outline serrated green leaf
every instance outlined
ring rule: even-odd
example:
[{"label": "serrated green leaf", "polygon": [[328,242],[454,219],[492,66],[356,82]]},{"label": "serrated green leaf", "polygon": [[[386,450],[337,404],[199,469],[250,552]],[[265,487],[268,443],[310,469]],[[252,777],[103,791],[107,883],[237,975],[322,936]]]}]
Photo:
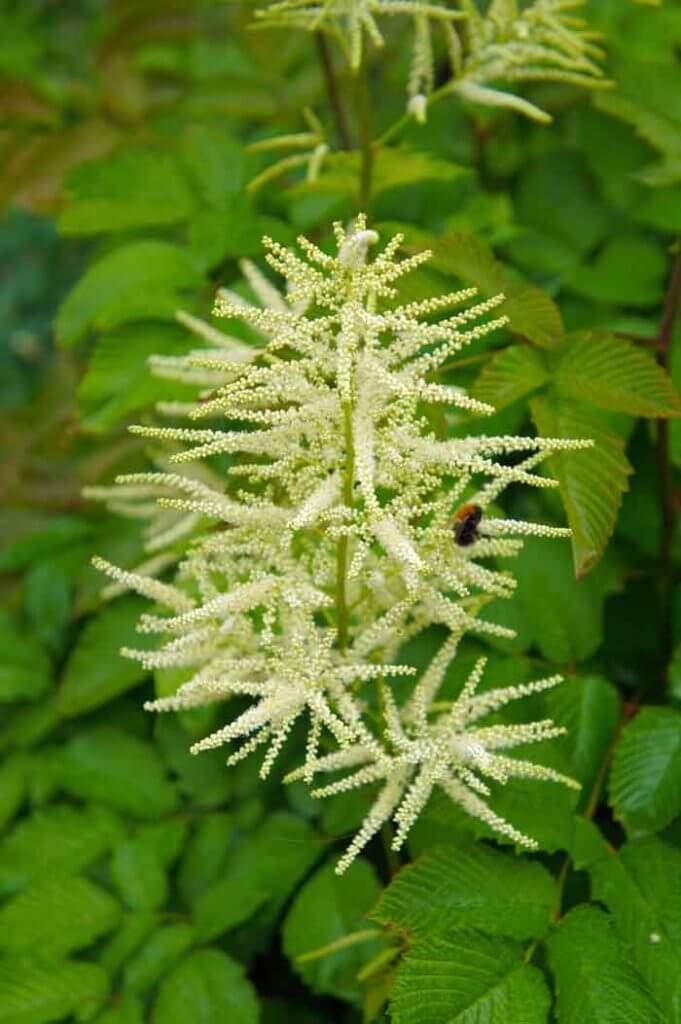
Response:
[{"label": "serrated green leaf", "polygon": [[266,903],[272,904],[285,898],[323,851],[312,827],[300,818],[281,812],[270,816],[256,832],[245,838],[228,859],[221,877],[200,894],[195,905],[194,917],[200,937],[204,941],[213,939],[246,920]]},{"label": "serrated green leaf", "polygon": [[181,923],[165,926],[152,933],[125,968],[123,975],[123,984],[125,989],[137,994],[142,994],[150,989],[180,957],[196,944],[197,937],[195,928],[191,924]]},{"label": "serrated green leaf", "polygon": [[648,707],[642,709],[624,730],[615,748],[609,784],[610,800],[616,817],[622,821],[631,835],[657,831],[665,827],[681,810],[681,712],[669,707]]},{"label": "serrated green leaf", "polygon": [[392,928],[398,928],[418,937],[470,928],[487,933],[521,939],[537,937],[546,931],[557,902],[555,879],[539,864],[461,837],[459,841],[430,849],[414,863],[402,869],[384,892],[370,915],[371,919]]},{"label": "serrated green leaf", "polygon": [[194,953],[175,967],[161,984],[153,1012],[153,1024],[185,1024],[189,1019],[195,1024],[212,1024],[221,1017],[233,1024],[257,1024],[259,1017],[258,1003],[253,987],[246,977],[242,966],[217,949],[208,949]]},{"label": "serrated green leaf", "polygon": [[[433,268],[445,274],[453,275],[465,282],[479,288],[482,294],[487,296],[504,291],[508,283],[505,268],[495,257],[491,248],[478,237],[465,232],[453,232],[428,243],[433,253],[430,264]],[[419,245],[409,247],[415,251],[425,246]]]},{"label": "serrated green leaf", "polygon": [[531,400],[531,414],[541,436],[565,438],[591,438],[594,443],[593,449],[557,453],[548,460],[549,471],[558,480],[561,496],[572,533],[572,545],[575,575],[580,579],[590,572],[601,558],[613,531],[624,491],[628,488],[628,476],[633,472],[624,452],[624,443],[604,422],[582,405],[574,402],[560,401],[552,397],[542,397]]},{"label": "serrated green leaf", "polygon": [[608,334],[582,333],[570,337],[556,369],[555,386],[560,393],[571,399],[590,402],[605,409],[625,413],[633,416],[664,417],[681,415],[681,402],[670,377],[650,353],[623,339]]},{"label": "serrated green leaf", "polygon": [[124,646],[144,647],[150,643],[149,638],[137,633],[136,626],[141,610],[147,605],[142,599],[135,597],[124,597],[105,607],[85,625],[69,655],[58,696],[60,714],[70,717],[90,711],[140,683],[148,673],[138,662],[120,656],[120,649]]},{"label": "serrated green leaf", "polygon": [[217,879],[225,862],[228,851],[234,840],[235,830],[232,816],[226,813],[215,812],[204,816],[197,822],[195,830],[188,843],[179,866],[178,877],[178,887],[185,904],[191,905],[205,888]]},{"label": "serrated green leaf", "polygon": [[49,955],[63,955],[89,946],[98,938],[115,928],[120,918],[120,907],[108,893],[83,877],[47,878],[34,882],[0,909],[0,949],[11,954],[29,953],[37,949]]},{"label": "serrated green leaf", "polygon": [[112,857],[110,870],[112,880],[125,903],[133,910],[146,911],[158,909],[165,903],[168,893],[168,886],[165,870],[153,849],[139,839],[129,839],[116,848]]},{"label": "serrated green leaf", "polygon": [[529,347],[520,345],[513,345],[496,352],[485,365],[474,386],[472,393],[475,398],[493,405],[497,411],[502,409],[545,384],[549,378],[548,368],[542,355]]},{"label": "serrated green leaf", "polygon": [[547,693],[545,698],[549,717],[567,729],[567,734],[558,741],[565,751],[571,766],[571,773],[583,786],[582,802],[587,800],[607,750],[618,729],[621,712],[621,702],[616,688],[604,678],[595,676],[571,677],[562,685]]},{"label": "serrated green leaf", "polygon": [[88,161],[78,166],[70,175],[67,187],[68,202],[58,220],[58,230],[65,235],[85,236],[104,232],[123,231],[132,228],[171,224],[188,218],[195,208],[196,201],[186,176],[172,153],[159,149],[129,149],[122,150],[102,160]]},{"label": "serrated green leaf", "polygon": [[582,905],[571,911],[563,919],[548,944],[551,969],[555,978],[557,991],[557,1018],[560,1024],[662,1024],[663,1019],[646,985],[633,969],[622,949],[611,920],[606,913],[594,907]]},{"label": "serrated green leaf", "polygon": [[186,290],[198,288],[202,282],[201,276],[185,250],[168,242],[142,240],[129,243],[110,252],[91,264],[61,305],[56,322],[57,341],[64,346],[74,345],[91,329],[105,330],[136,319],[172,319],[178,307],[182,306],[181,294]]},{"label": "serrated green leaf", "polygon": [[102,726],[79,732],[58,754],[56,761],[59,783],[68,793],[85,800],[92,800],[144,820],[158,818],[174,809],[176,802],[175,791],[166,777],[158,754],[152,746],[117,728]]},{"label": "serrated green leaf", "polygon": [[17,891],[33,879],[63,877],[74,875],[97,859],[121,838],[121,828],[117,819],[104,807],[95,807],[78,810],[72,807],[55,805],[43,810],[38,810],[29,818],[22,820],[0,845],[0,895]]},{"label": "serrated green leaf", "polygon": [[508,328],[513,334],[521,335],[542,348],[551,348],[560,341],[564,333],[563,321],[558,307],[546,292],[534,285],[513,283],[505,286],[504,291],[507,297],[499,312],[508,316],[510,321]]},{"label": "serrated green leaf", "polygon": [[151,355],[183,355],[193,347],[192,340],[185,329],[173,323],[150,322],[125,325],[100,337],[78,390],[78,403],[84,427],[95,433],[103,432],[124,417],[135,411],[151,406],[156,402],[194,399],[197,388],[154,376],[147,361]]},{"label": "serrated green leaf", "polygon": [[24,579],[24,607],[27,619],[36,637],[53,656],[59,655],[63,648],[71,615],[74,586],[74,579],[87,556],[84,550],[72,548],[52,556],[31,567]]},{"label": "serrated green leaf", "polygon": [[333,996],[355,1004],[359,1002],[361,991],[357,981],[357,972],[381,949],[376,940],[350,946],[310,962],[297,963],[297,957],[325,946],[368,926],[364,916],[379,896],[380,887],[373,869],[365,860],[355,860],[343,876],[335,874],[335,864],[326,864],[308,880],[295,899],[284,923],[283,932],[284,950],[293,968],[312,991]]},{"label": "serrated green leaf", "polygon": [[668,1024],[678,1024],[681,1019],[681,861],[681,851],[653,837],[628,842],[616,853],[612,851],[603,855],[590,868],[593,897],[607,906],[613,916],[617,930],[639,972],[649,986],[661,1009]]},{"label": "serrated green leaf", "polygon": [[189,829],[189,822],[183,817],[178,816],[161,822],[141,825],[136,829],[136,838],[154,854],[160,864],[167,868],[171,866],[181,854]]},{"label": "serrated green leaf", "polygon": [[8,614],[0,611],[0,647],[3,653],[0,665],[0,704],[20,700],[34,700],[43,694],[49,688],[51,679],[49,660],[37,640],[13,622]]},{"label": "serrated green leaf", "polygon": [[526,1024],[546,1024],[551,1000],[548,989],[540,971],[522,961],[522,948],[514,942],[473,932],[459,931],[447,936],[434,936],[416,943],[407,954],[398,969],[390,1004],[394,1024],[493,1024],[509,1024],[515,1022]]},{"label": "serrated green leaf", "polygon": [[11,958],[0,960],[0,1024],[47,1024],[67,1017],[83,1019],[96,1010],[103,1000],[108,990],[108,979],[103,970],[95,964],[64,961],[54,961],[44,958]]},{"label": "serrated green leaf", "polygon": [[[681,143],[679,139],[679,121],[670,114],[669,110],[654,104],[639,94],[639,102],[619,93],[608,93],[597,96],[596,105],[600,110],[631,123],[639,136],[660,152],[662,159],[660,163],[652,165],[637,175],[640,181],[652,186],[668,186],[681,182]],[[663,79],[668,69],[663,65],[656,66],[651,63],[649,73]]]}]

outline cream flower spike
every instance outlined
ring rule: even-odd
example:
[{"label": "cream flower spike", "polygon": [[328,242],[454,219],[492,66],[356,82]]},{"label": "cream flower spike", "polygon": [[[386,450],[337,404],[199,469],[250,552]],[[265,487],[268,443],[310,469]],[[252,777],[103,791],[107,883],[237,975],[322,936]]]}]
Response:
[{"label": "cream flower spike", "polygon": [[[153,471],[122,477],[117,489],[97,492],[126,514],[149,517],[149,560],[130,571],[96,560],[117,589],[133,589],[154,602],[137,629],[158,639],[156,647],[124,650],[150,670],[180,668],[186,680],[177,692],[148,704],[155,712],[217,704],[225,712],[218,727],[195,745],[194,752],[227,744],[230,763],[262,747],[262,774],[268,773],[293,728],[307,730],[301,777],[337,768],[358,768],[341,788],[383,778],[384,792],[351,850],[357,851],[379,823],[394,813],[400,842],[436,782],[483,820],[498,821],[484,802],[485,778],[504,779],[520,774],[557,781],[555,773],[506,758],[499,752],[522,742],[558,735],[552,725],[478,728],[477,718],[504,702],[558,681],[474,697],[472,682],[454,707],[444,711],[436,699],[448,658],[466,633],[504,637],[512,632],[479,616],[486,602],[511,596],[516,582],[495,560],[518,555],[524,534],[557,539],[570,534],[565,528],[505,519],[491,508],[507,485],[552,486],[556,483],[536,470],[551,453],[586,447],[589,441],[480,435],[453,439],[436,435],[422,410],[447,404],[460,419],[494,411],[461,389],[433,378],[452,354],[507,323],[504,315],[489,317],[504,302],[501,295],[476,302],[473,288],[418,301],[399,302],[399,281],[429,258],[427,251],[400,259],[401,235],[384,243],[361,215],[350,226],[334,225],[335,252],[328,252],[301,237],[297,252],[266,238],[266,261],[287,283],[280,290],[255,264],[240,264],[254,300],[221,288],[216,301],[217,315],[244,322],[260,341],[249,344],[183,313],[182,321],[205,346],[169,364],[151,359],[151,370],[195,383],[196,401],[160,405],[160,414],[189,419],[191,425],[132,427],[134,433],[170,447]],[[399,663],[399,650],[407,639],[435,622],[447,627],[452,638],[417,682],[400,712],[386,689],[382,725],[369,712],[368,691],[414,671]],[[457,526],[468,506],[476,511],[463,537]]]}]

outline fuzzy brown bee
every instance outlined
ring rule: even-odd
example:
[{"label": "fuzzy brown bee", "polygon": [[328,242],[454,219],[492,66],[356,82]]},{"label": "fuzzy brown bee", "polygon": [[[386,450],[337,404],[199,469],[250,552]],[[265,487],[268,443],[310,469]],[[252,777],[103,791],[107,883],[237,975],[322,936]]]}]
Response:
[{"label": "fuzzy brown bee", "polygon": [[473,544],[479,538],[478,528],[482,518],[482,508],[476,504],[469,503],[463,505],[455,512],[453,525],[455,542],[458,546],[466,547]]}]

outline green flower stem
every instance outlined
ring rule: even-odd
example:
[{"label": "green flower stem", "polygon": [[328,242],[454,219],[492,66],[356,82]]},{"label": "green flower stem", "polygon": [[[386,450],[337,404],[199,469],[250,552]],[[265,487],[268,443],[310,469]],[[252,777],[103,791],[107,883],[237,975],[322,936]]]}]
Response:
[{"label": "green flower stem", "polygon": [[[344,534],[339,541],[337,551],[336,608],[337,616],[337,639],[339,650],[345,651],[348,644],[348,633],[349,619],[347,597],[347,580],[349,545],[348,536]],[[344,432],[345,440],[345,463],[343,479],[343,502],[348,509],[352,509],[353,501],[354,471],[355,456],[352,423],[352,405],[350,401],[343,403]]]},{"label": "green flower stem", "polygon": [[342,937],[326,945],[296,957],[296,962],[301,964],[311,962],[354,945],[382,937],[383,933],[381,929],[373,928],[358,931]]}]

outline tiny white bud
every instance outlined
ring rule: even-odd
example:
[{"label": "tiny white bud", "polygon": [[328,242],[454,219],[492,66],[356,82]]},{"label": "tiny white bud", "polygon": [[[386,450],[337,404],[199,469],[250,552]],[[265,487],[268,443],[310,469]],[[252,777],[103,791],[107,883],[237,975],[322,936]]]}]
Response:
[{"label": "tiny white bud", "polygon": [[427,120],[427,108],[428,102],[427,97],[423,94],[419,93],[411,97],[408,102],[407,109],[408,112],[418,124],[425,124]]}]

